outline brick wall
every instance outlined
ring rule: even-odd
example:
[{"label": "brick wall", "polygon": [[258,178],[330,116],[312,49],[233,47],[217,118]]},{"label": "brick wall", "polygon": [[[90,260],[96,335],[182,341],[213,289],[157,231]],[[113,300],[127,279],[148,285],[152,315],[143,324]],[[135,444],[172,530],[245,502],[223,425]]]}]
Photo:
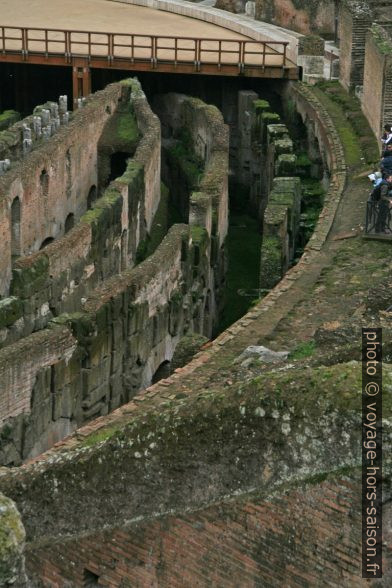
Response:
[{"label": "brick wall", "polygon": [[364,73],[366,35],[372,21],[371,13],[367,4],[362,0],[347,0],[340,5],[339,18],[340,59],[340,82],[347,90],[357,85],[362,85]]},{"label": "brick wall", "polygon": [[87,197],[92,186],[97,184],[97,143],[110,113],[115,110],[121,91],[121,85],[112,85],[107,90],[100,92],[91,99],[82,110],[77,112],[70,123],[61,127],[47,142],[42,142],[25,157],[14,162],[10,170],[0,178],[1,206],[0,230],[2,235],[2,246],[0,258],[0,293],[7,296],[11,275],[11,204],[16,197],[20,198],[21,206],[20,233],[20,254],[25,255],[38,251],[44,240],[50,237],[57,238],[64,234],[64,225],[66,217],[72,213],[77,221],[87,209]]},{"label": "brick wall", "polygon": [[384,110],[386,75],[386,63],[387,57],[380,52],[374,37],[373,32],[369,29],[366,39],[366,53],[364,71],[364,79],[362,105],[363,111],[368,120],[373,131],[378,139],[381,135],[381,130],[384,124]]},{"label": "brick wall", "polygon": [[[109,276],[135,264],[136,252],[140,241],[145,239],[160,199],[160,122],[150,109],[138,83],[132,79],[128,86],[122,85],[122,97],[103,129],[98,145],[100,168],[110,170],[110,155],[117,151],[128,152],[132,157],[123,176],[115,181],[94,204],[94,208],[83,215],[73,229],[38,252],[18,258],[14,263],[14,276],[9,287],[12,295],[18,297],[23,307],[23,314],[0,320],[1,347],[9,344],[45,326],[51,318],[65,312],[79,311],[81,298],[86,298],[93,288]],[[131,113],[142,134],[134,153],[137,139],[123,142],[117,128],[124,121],[124,114],[128,117]],[[107,162],[103,160],[103,153],[107,153]],[[85,208],[88,199],[83,198]],[[110,87],[106,92],[114,91]],[[68,197],[63,193],[63,200]]]},{"label": "brick wall", "polygon": [[[238,499],[182,516],[165,516],[160,519],[138,523],[82,538],[77,541],[62,541],[27,553],[27,567],[30,577],[41,580],[46,588],[65,586],[82,586],[86,569],[99,577],[98,584],[107,587],[130,586],[134,588],[161,587],[181,588],[185,586],[212,587],[252,587],[261,586],[303,588],[326,585],[350,588],[369,585],[360,575],[361,558],[360,485],[357,479],[346,477],[311,485],[279,494],[269,499]],[[390,542],[385,551],[385,570],[392,555]]]},{"label": "brick wall", "polygon": [[[94,206],[67,235],[40,252],[18,261],[12,287],[14,296],[3,310],[19,324],[27,347],[34,350],[35,340],[29,333],[45,326],[54,313],[54,323],[69,326],[78,342],[78,348],[72,358],[72,377],[70,381],[59,356],[49,370],[38,359],[25,386],[26,399],[30,390],[31,398],[21,407],[17,406],[11,416],[19,416],[10,423],[7,413],[2,427],[10,430],[15,451],[2,452],[3,463],[13,463],[38,454],[80,424],[100,415],[105,415],[133,397],[140,388],[148,386],[162,362],[171,360],[177,342],[187,332],[211,334],[213,322],[217,317],[216,306],[224,276],[224,241],[227,229],[227,190],[228,144],[227,130],[218,109],[187,98],[183,121],[192,131],[192,141],[205,157],[199,192],[187,196],[193,203],[188,226],[174,225],[153,255],[134,268],[136,247],[144,237],[157,205],[158,183],[160,167],[160,127],[138,86],[132,107],[145,132],[123,176],[114,180]],[[99,143],[101,162],[105,170],[105,153],[119,147],[111,143],[111,132],[106,128]],[[15,383],[9,373],[10,367],[5,358],[0,375],[7,383],[11,399]],[[4,357],[12,356],[15,348],[13,344],[4,348]],[[123,268],[122,246],[125,250],[126,264]],[[52,331],[42,330],[43,340]],[[34,417],[37,411],[43,415],[39,421]],[[196,119],[189,125],[194,111]],[[56,406],[54,392],[59,393]],[[130,234],[123,240],[124,230]],[[26,443],[26,427],[30,432]]]},{"label": "brick wall", "polygon": [[335,0],[256,0],[256,19],[296,31],[300,33],[307,34],[316,32],[319,33],[332,35],[334,32],[335,4]]}]

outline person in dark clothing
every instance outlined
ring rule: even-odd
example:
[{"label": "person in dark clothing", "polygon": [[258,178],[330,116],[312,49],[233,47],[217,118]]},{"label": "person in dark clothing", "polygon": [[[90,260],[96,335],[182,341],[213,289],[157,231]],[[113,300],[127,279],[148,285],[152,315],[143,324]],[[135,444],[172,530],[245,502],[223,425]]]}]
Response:
[{"label": "person in dark clothing", "polygon": [[385,149],[382,154],[382,158],[388,157],[392,155],[392,144],[387,144],[389,145],[386,145]]},{"label": "person in dark clothing", "polygon": [[380,166],[382,174],[385,179],[389,176],[392,175],[392,152],[389,154],[381,160],[381,162]]},{"label": "person in dark clothing", "polygon": [[376,233],[385,233],[389,227],[389,222],[391,203],[391,199],[390,192],[392,189],[392,173],[390,173],[380,185],[380,197],[378,205],[378,214],[375,229]]},{"label": "person in dark clothing", "polygon": [[388,124],[384,126],[384,130],[381,140],[384,145],[392,144],[392,130],[391,125]]}]

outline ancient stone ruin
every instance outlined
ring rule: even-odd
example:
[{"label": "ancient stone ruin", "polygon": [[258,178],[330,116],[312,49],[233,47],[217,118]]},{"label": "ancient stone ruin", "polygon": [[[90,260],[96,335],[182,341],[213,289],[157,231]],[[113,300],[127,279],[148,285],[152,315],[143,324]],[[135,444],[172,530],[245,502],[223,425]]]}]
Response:
[{"label": "ancient stone ruin", "polygon": [[[22,113],[8,107],[0,117],[0,568],[0,587],[233,587],[390,586],[392,581],[391,436],[392,345],[391,238],[369,238],[363,230],[369,170],[377,165],[380,150],[376,140],[392,115],[391,14],[383,1],[289,1],[220,2],[214,7],[159,0],[152,9],[194,16],[232,27],[271,26],[274,34],[293,35],[299,81],[292,81],[284,74],[258,79],[239,71],[235,76],[195,73],[107,71],[86,82],[89,67],[77,67],[73,97],[60,88],[58,101],[45,99]],[[382,577],[363,579],[362,476],[361,334],[363,328],[383,329],[383,467],[378,505],[383,516]],[[339,54],[331,38],[340,37]]]}]

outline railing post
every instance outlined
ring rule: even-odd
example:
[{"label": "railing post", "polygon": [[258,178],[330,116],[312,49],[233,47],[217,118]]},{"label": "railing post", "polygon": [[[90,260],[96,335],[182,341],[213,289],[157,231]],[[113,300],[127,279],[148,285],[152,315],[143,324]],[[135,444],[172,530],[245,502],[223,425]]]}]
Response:
[{"label": "railing post", "polygon": [[109,33],[107,37],[108,39],[108,60],[110,65],[111,65],[114,59],[114,35],[113,33]]},{"label": "railing post", "polygon": [[88,32],[88,58],[90,64],[91,58],[91,32]]},{"label": "railing post", "polygon": [[155,36],[151,36],[151,60],[152,68],[155,69],[157,65],[157,37]]},{"label": "railing post", "polygon": [[28,49],[28,43],[27,30],[26,28],[22,28],[22,53],[23,59],[25,60],[27,59]]},{"label": "railing post", "polygon": [[72,53],[71,46],[71,31],[65,31],[64,42],[65,40],[65,54],[66,62],[69,63],[71,62],[71,57]]},{"label": "railing post", "polygon": [[134,36],[132,33],[131,38],[131,50],[132,48],[131,57],[131,62],[134,63],[134,51],[135,47]]},{"label": "railing post", "polygon": [[284,45],[283,56],[283,67],[286,67],[286,54],[287,48],[287,44],[285,41]]},{"label": "railing post", "polygon": [[199,72],[201,68],[201,44],[202,40],[200,39],[194,39],[195,43],[195,50],[194,59],[195,71]]},{"label": "railing post", "polygon": [[238,63],[239,73],[242,74],[244,73],[245,61],[245,41],[241,40],[240,42],[239,40],[239,59]]}]

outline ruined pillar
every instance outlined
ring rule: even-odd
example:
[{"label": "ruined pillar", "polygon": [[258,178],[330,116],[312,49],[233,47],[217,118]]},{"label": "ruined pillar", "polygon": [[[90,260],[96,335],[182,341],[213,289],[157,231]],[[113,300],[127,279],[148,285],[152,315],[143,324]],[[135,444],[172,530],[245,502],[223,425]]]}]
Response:
[{"label": "ruined pillar", "polygon": [[299,38],[298,46],[298,65],[302,67],[303,74],[302,77],[303,81],[310,83],[315,83],[321,79],[323,79],[324,73],[324,63],[325,41],[320,37],[316,35],[310,35]]}]

